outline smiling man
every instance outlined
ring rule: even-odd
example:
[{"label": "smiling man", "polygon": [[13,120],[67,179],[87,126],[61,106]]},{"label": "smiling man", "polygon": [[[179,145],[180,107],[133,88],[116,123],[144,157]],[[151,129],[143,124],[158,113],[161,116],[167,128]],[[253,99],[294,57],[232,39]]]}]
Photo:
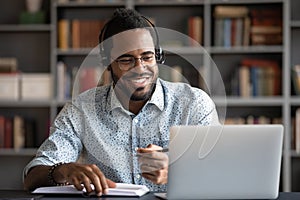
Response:
[{"label": "smiling man", "polygon": [[94,88],[81,94],[70,103],[66,104],[53,123],[50,130],[50,135],[38,150],[36,156],[24,169],[24,188],[30,190],[41,186],[73,184],[80,191],[84,186],[88,192],[92,191],[90,183],[94,184],[96,194],[100,196],[104,193],[108,187],[114,187],[116,182],[139,184],[147,185],[152,191],[165,191],[168,178],[168,154],[158,151],[169,146],[169,128],[174,125],[209,125],[218,123],[218,117],[214,103],[204,91],[183,83],[170,83],[158,78],[159,64],[164,62],[164,56],[159,44],[156,30],[149,20],[133,10],[127,9],[117,9],[110,21],[105,25],[100,34],[100,52],[103,62],[107,65],[113,80],[111,84]]}]

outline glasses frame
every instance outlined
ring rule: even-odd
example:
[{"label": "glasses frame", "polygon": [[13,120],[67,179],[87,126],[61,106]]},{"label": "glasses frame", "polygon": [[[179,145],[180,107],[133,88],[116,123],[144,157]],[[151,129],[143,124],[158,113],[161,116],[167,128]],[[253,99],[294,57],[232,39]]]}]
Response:
[{"label": "glasses frame", "polygon": [[[140,57],[136,57],[128,55],[114,59],[114,60],[118,65],[119,69],[123,71],[128,71],[136,66],[137,60],[140,60],[142,66],[145,67],[153,67],[157,64],[156,62],[155,53],[153,52],[148,52],[146,53]],[[123,58],[130,58],[132,59],[131,63],[124,67],[124,63],[123,65],[120,63]],[[148,58],[150,53],[152,57],[151,62],[153,62],[153,65],[145,64],[146,61],[144,60],[147,56]]]}]

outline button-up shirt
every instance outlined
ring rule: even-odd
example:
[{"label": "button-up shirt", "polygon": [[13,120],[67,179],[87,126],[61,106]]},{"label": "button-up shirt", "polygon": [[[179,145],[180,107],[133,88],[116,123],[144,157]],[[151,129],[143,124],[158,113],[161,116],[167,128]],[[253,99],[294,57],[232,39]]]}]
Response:
[{"label": "button-up shirt", "polygon": [[112,85],[97,87],[82,93],[71,102],[66,104],[56,118],[50,129],[50,135],[39,148],[35,157],[26,167],[24,171],[25,175],[31,167],[38,165],[52,165],[59,162],[75,162],[92,163],[97,165],[106,177],[116,182],[120,182],[146,185],[153,191],[166,191],[166,185],[156,185],[141,176],[138,160],[136,154],[136,149],[140,147],[145,147],[149,144],[154,144],[164,148],[168,147],[169,141],[169,128],[173,125],[209,125],[218,123],[218,118],[215,105],[209,96],[203,91],[183,83],[171,83],[158,79],[156,85],[154,93],[137,115],[123,108],[114,91]]}]

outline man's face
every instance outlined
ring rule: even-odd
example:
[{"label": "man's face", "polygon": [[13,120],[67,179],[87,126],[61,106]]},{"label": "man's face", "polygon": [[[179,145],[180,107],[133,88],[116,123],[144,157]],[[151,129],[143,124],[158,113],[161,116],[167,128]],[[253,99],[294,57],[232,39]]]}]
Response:
[{"label": "man's face", "polygon": [[[119,97],[134,101],[142,101],[146,100],[150,98],[155,88],[155,84],[158,76],[158,67],[156,63],[155,56],[155,50],[153,40],[149,31],[145,29],[136,29],[134,30],[130,30],[117,35],[113,36],[112,40],[113,42],[113,47],[111,51],[111,55],[112,61],[111,65],[112,75],[115,86],[115,90]],[[126,64],[122,65],[128,60],[132,60],[132,65],[126,69]]]}]

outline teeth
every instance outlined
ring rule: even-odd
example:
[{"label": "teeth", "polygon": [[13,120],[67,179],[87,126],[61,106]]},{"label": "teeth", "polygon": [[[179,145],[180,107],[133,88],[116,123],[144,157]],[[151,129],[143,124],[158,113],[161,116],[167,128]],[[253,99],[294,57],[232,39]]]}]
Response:
[{"label": "teeth", "polygon": [[132,80],[133,82],[140,83],[144,82],[146,79],[147,78],[144,78],[140,79]]}]

